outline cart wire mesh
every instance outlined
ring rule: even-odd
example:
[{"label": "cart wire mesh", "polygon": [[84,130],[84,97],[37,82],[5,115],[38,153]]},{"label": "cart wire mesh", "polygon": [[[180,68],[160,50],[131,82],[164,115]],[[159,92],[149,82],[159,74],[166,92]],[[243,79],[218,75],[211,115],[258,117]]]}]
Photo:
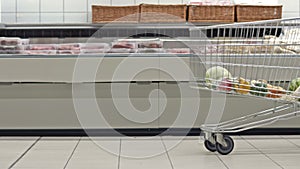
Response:
[{"label": "cart wire mesh", "polygon": [[296,78],[300,77],[300,18],[294,18],[292,19],[285,19],[244,23],[211,26],[198,28],[193,28],[190,30],[191,40],[190,45],[195,54],[190,57],[190,65],[193,72],[193,78],[191,78],[191,85],[194,87],[204,87],[208,89],[228,93],[249,96],[262,97],[268,99],[275,99],[289,102],[293,101],[297,102],[299,95],[296,89],[299,82]]}]

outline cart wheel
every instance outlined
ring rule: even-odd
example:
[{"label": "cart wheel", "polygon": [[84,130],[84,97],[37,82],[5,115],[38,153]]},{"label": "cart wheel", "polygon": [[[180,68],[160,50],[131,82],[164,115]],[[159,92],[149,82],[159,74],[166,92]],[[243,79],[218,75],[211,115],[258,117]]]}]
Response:
[{"label": "cart wheel", "polygon": [[215,152],[216,150],[216,145],[207,140],[205,140],[204,143],[205,148],[211,152]]},{"label": "cart wheel", "polygon": [[216,149],[218,152],[219,153],[222,155],[226,155],[232,152],[232,151],[234,147],[234,143],[232,138],[226,135],[224,135],[223,138],[227,145],[225,148],[222,144],[218,143],[216,143]]}]

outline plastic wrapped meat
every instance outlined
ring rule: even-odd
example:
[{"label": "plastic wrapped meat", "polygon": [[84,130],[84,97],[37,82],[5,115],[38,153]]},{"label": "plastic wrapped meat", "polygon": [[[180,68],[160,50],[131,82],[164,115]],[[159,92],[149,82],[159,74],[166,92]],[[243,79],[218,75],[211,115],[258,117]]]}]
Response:
[{"label": "plastic wrapped meat", "polygon": [[88,50],[94,50],[101,49],[105,49],[109,48],[109,44],[105,43],[84,43],[86,44],[81,44],[81,49]]},{"label": "plastic wrapped meat", "polygon": [[166,53],[179,54],[190,54],[191,52],[192,51],[188,48],[172,48],[174,49],[169,49],[165,50],[168,52]]},{"label": "plastic wrapped meat", "polygon": [[113,48],[108,51],[106,52],[109,53],[132,53],[136,52],[132,49],[122,48]]},{"label": "plastic wrapped meat", "polygon": [[28,46],[27,45],[26,50],[37,50],[41,51],[50,50],[56,50],[57,48],[58,47],[54,44],[33,44]]},{"label": "plastic wrapped meat", "polygon": [[146,41],[144,42],[139,42],[138,44],[138,48],[162,48],[162,46],[163,46],[161,41],[147,41],[149,42]]},{"label": "plastic wrapped meat", "polygon": [[58,46],[58,50],[80,50],[80,44],[59,44]]},{"label": "plastic wrapped meat", "polygon": [[152,48],[145,48],[143,49],[138,49],[138,53],[165,53],[165,50],[164,49]]},{"label": "plastic wrapped meat", "polygon": [[17,54],[22,53],[23,49],[24,50],[23,46],[4,46],[0,45],[0,54]]},{"label": "plastic wrapped meat", "polygon": [[130,49],[134,49],[135,47],[135,43],[124,41],[121,41],[117,42],[113,42],[112,44],[112,48],[121,48]]},{"label": "plastic wrapped meat", "polygon": [[26,50],[25,49],[24,54],[33,55],[55,55],[56,54],[56,50]]},{"label": "plastic wrapped meat", "polygon": [[21,44],[22,42],[20,38],[11,38],[3,37],[1,38],[0,39],[1,44],[0,42],[0,44],[6,46],[16,46]]},{"label": "plastic wrapped meat", "polygon": [[79,54],[82,52],[79,50],[57,50],[57,54],[71,54],[72,55]]},{"label": "plastic wrapped meat", "polygon": [[4,46],[0,45],[0,50],[22,50],[22,46]]}]

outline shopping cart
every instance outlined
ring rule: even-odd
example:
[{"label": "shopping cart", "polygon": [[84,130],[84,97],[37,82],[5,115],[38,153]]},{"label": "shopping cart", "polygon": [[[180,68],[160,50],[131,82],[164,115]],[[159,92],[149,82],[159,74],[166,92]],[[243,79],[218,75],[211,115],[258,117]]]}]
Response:
[{"label": "shopping cart", "polygon": [[230,95],[242,97],[255,97],[274,101],[274,105],[272,108],[223,122],[216,122],[216,124],[204,124],[200,127],[204,134],[205,141],[204,144],[207,150],[225,155],[232,152],[234,145],[233,139],[227,134],[240,132],[251,129],[271,124],[279,120],[285,120],[296,117],[300,114],[300,109],[299,94],[300,89],[296,90],[300,82],[300,18],[295,18],[291,19],[286,19],[233,24],[194,28],[190,30],[192,42],[189,44],[195,54],[191,56],[190,62],[193,73],[191,80],[191,87],[198,89],[212,90],[214,92],[223,93],[227,96]]}]

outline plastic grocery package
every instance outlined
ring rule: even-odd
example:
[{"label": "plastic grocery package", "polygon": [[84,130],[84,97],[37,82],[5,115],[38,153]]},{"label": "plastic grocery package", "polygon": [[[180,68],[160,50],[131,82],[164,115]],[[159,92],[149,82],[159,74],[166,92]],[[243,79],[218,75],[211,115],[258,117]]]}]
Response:
[{"label": "plastic grocery package", "polygon": [[55,50],[26,50],[22,53],[24,54],[33,55],[56,55],[57,53],[57,51]]},{"label": "plastic grocery package", "polygon": [[57,47],[58,50],[80,50],[80,46],[82,46],[78,43],[70,43],[66,44],[58,44]]},{"label": "plastic grocery package", "polygon": [[165,50],[164,49],[156,48],[145,48],[141,49],[139,49],[138,48],[137,53],[165,53]]},{"label": "plastic grocery package", "polygon": [[107,49],[109,48],[109,44],[107,43],[83,43],[85,44],[80,44],[80,48],[82,49],[91,50],[89,49],[93,50],[102,49]]},{"label": "plastic grocery package", "polygon": [[22,43],[22,42],[21,38],[15,37],[1,37],[0,40],[0,45],[10,46],[14,46],[21,45]]},{"label": "plastic grocery package", "polygon": [[79,54],[82,52],[79,50],[57,50],[57,54],[68,55],[68,54],[71,55]]},{"label": "plastic grocery package", "polygon": [[136,44],[135,42],[121,41],[115,41],[117,42],[112,42],[112,48],[119,48],[123,49],[121,48],[128,49],[134,49],[136,48]]},{"label": "plastic grocery package", "polygon": [[138,48],[162,48],[163,46],[163,42],[158,39],[154,39],[156,40],[144,40],[140,42],[137,42],[138,46]]},{"label": "plastic grocery package", "polygon": [[8,46],[0,45],[0,54],[18,54],[22,53],[23,49],[24,51],[24,46],[20,45],[14,46]]},{"label": "plastic grocery package", "polygon": [[109,53],[135,53],[135,50],[134,49],[122,48],[111,48],[111,49],[106,52]]},{"label": "plastic grocery package", "polygon": [[25,50],[37,50],[41,51],[50,50],[55,50],[57,49],[57,45],[55,44],[30,44],[32,45],[27,45],[25,46]]}]

